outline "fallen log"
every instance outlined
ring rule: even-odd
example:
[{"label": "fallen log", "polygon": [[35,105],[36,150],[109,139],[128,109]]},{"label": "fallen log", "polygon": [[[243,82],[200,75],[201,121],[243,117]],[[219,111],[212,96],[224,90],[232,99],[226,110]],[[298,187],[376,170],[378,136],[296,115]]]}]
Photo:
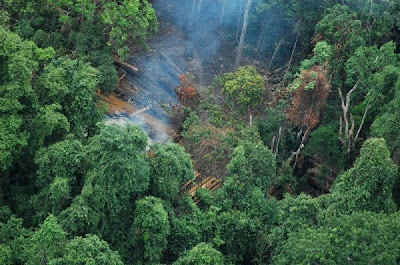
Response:
[{"label": "fallen log", "polygon": [[126,72],[134,75],[138,72],[138,68],[126,62],[123,62],[119,60],[115,55],[113,58],[113,62],[116,66],[121,68],[126,71]]},{"label": "fallen log", "polygon": [[132,117],[140,114],[149,110],[150,110],[150,107],[147,107],[143,108],[139,110],[138,110],[131,114]]}]

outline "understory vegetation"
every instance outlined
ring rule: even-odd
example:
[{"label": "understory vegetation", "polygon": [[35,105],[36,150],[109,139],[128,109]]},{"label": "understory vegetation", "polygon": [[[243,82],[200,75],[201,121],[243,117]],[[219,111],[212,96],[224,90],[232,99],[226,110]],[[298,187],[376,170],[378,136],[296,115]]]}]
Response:
[{"label": "understory vegetation", "polygon": [[[222,41],[235,45],[236,61],[231,63],[229,72],[216,76],[213,83],[200,84],[192,74],[182,75],[176,91],[182,106],[173,106],[171,113],[176,132],[167,143],[153,143],[139,126],[131,125],[105,125],[106,106],[99,101],[98,94],[113,93],[119,79],[115,65],[129,58],[135,47],[147,47],[149,39],[157,33],[159,23],[153,6],[146,0],[38,0],[0,0],[0,264],[64,265],[75,264],[147,264],[200,265],[259,264],[400,264],[400,177],[400,2],[395,0],[322,1],[318,0],[285,1],[281,0],[193,0],[186,11],[180,0],[164,2],[184,14],[179,22],[186,25],[185,17],[192,17],[194,24],[209,13],[219,24]],[[192,198],[186,190],[200,176],[217,178],[222,185],[214,191],[200,187]]]}]

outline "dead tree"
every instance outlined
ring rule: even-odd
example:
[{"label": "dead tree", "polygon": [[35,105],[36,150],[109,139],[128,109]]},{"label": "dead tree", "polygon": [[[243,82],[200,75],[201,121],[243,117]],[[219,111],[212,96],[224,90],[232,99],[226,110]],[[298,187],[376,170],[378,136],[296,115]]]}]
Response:
[{"label": "dead tree", "polygon": [[[310,69],[301,71],[300,77],[294,82],[298,82],[298,86],[294,91],[290,109],[287,111],[286,116],[289,122],[295,125],[300,130],[298,135],[301,140],[299,147],[292,155],[290,159],[293,163],[293,170],[294,170],[298,162],[299,155],[304,147],[311,131],[317,126],[320,120],[321,114],[326,104],[326,101],[331,87],[326,75],[327,69],[326,65],[317,65]],[[314,85],[310,88],[310,84]]]},{"label": "dead tree", "polygon": [[349,108],[351,101],[351,97],[352,93],[356,90],[359,84],[360,80],[358,80],[354,86],[347,93],[345,98],[340,88],[338,88],[338,92],[340,97],[343,114],[340,118],[339,139],[345,148],[348,155],[351,152],[354,145],[358,139],[366,118],[367,113],[370,107],[367,105],[364,112],[361,122],[357,130],[356,134],[354,134],[355,126],[354,118],[351,112],[349,112]]},{"label": "dead tree", "polygon": [[277,53],[279,50],[281,46],[284,42],[284,39],[281,39],[276,43],[274,51],[269,63],[268,70],[269,72],[270,70],[270,69]]},{"label": "dead tree", "polygon": [[235,68],[236,70],[239,66],[242,56],[242,52],[245,40],[248,24],[248,20],[250,8],[251,8],[252,0],[247,0],[247,2],[244,14],[243,20],[243,24],[238,47],[236,59],[235,64]]},{"label": "dead tree", "polygon": [[226,1],[228,0],[222,0],[223,2],[222,10],[221,11],[220,22],[223,22],[223,20],[225,13]]},{"label": "dead tree", "polygon": [[260,33],[257,43],[257,49],[256,47],[257,52],[259,52],[263,49],[261,49],[264,43],[265,38],[270,22],[267,15],[265,15],[262,27]]},{"label": "dead tree", "polygon": [[192,7],[192,15],[194,12],[196,2],[196,0],[193,0]]},{"label": "dead tree", "polygon": [[239,2],[239,11],[237,23],[236,32],[236,40],[238,40],[240,35],[240,29],[242,24],[242,20],[243,16],[242,17],[244,5],[243,6],[240,0]]},{"label": "dead tree", "polygon": [[138,72],[138,68],[126,62],[120,61],[118,57],[116,56],[113,57],[113,62],[116,66],[121,68],[122,69],[126,72],[130,74],[134,75]]},{"label": "dead tree", "polygon": [[293,47],[289,61],[287,67],[285,74],[287,74],[289,72],[293,59],[294,55],[297,45],[299,37],[299,34],[297,34],[296,40]]},{"label": "dead tree", "polygon": [[275,136],[274,134],[271,145],[271,150],[275,155],[276,157],[278,154],[280,141],[282,136],[282,127],[279,127],[278,134],[278,136]]},{"label": "dead tree", "polygon": [[[298,148],[295,152],[292,153],[292,157],[291,155],[290,161],[294,161],[293,164],[292,171],[294,171],[296,167],[298,162],[298,158],[302,150],[305,146],[306,140],[307,140],[309,135],[311,131],[310,127],[307,127],[307,128],[304,134],[302,135],[301,142]],[[300,135],[301,137],[302,132],[301,130]]]},{"label": "dead tree", "polygon": [[202,0],[199,0],[198,9],[198,15],[200,13],[202,4]]}]

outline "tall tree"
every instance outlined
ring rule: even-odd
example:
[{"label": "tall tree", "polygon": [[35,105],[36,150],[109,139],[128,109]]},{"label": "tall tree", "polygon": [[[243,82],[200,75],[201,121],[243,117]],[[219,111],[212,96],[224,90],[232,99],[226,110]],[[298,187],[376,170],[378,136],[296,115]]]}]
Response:
[{"label": "tall tree", "polygon": [[350,213],[356,211],[360,211],[391,212],[397,210],[393,200],[392,193],[397,176],[397,168],[391,159],[389,150],[387,148],[385,140],[381,138],[369,138],[363,145],[360,154],[353,167],[338,177],[332,189],[331,197],[332,201],[327,210],[329,215],[336,213]]},{"label": "tall tree", "polygon": [[[71,132],[80,138],[93,135],[96,123],[101,120],[101,113],[96,106],[95,91],[99,81],[99,71],[81,60],[73,60],[66,58],[60,58],[51,62],[44,67],[43,71],[35,85],[35,91],[39,98],[40,105],[46,105],[57,104],[50,109],[58,110],[67,117]],[[50,111],[48,106],[45,110]],[[49,120],[54,122],[55,118]]]},{"label": "tall tree", "polygon": [[186,153],[182,147],[176,144],[170,144],[162,145],[155,144],[151,148],[148,154],[148,160],[150,168],[150,176],[149,193],[154,196],[161,198],[167,201],[171,201],[175,199],[179,191],[179,187],[188,181],[194,179],[194,172],[190,156]]},{"label": "tall tree", "polygon": [[348,6],[338,4],[331,8],[329,8],[324,16],[315,27],[316,39],[325,41],[333,46],[333,60],[331,64],[331,69],[335,75],[341,78],[344,76],[344,65],[347,60],[354,52],[356,48],[365,44],[364,33],[362,26],[362,22],[357,18],[357,13],[352,11]]},{"label": "tall tree", "polygon": [[289,238],[272,259],[273,264],[363,264],[396,264],[400,257],[399,253],[400,249],[399,238],[397,231],[400,227],[399,218],[398,213],[388,215],[366,212],[358,212],[352,214],[334,218],[317,229],[303,229],[296,233],[290,234]]},{"label": "tall tree", "polygon": [[[352,88],[344,95],[339,87],[337,88],[340,97],[343,114],[340,120],[339,136],[347,155],[353,150],[360,137],[365,124],[369,125],[376,115],[381,112],[381,106],[388,103],[394,97],[395,91],[395,85],[398,79],[397,69],[400,64],[399,56],[395,52],[395,46],[392,41],[383,45],[379,49],[375,46],[369,47],[359,47],[347,61],[345,65],[346,75],[346,83]],[[362,109],[362,113],[361,117],[354,117],[353,112],[358,109]],[[353,101],[360,102],[357,106]],[[356,120],[360,120],[359,121],[356,128]]]},{"label": "tall tree", "polygon": [[247,1],[244,14],[243,17],[243,23],[240,38],[239,43],[237,49],[237,53],[235,63],[235,69],[238,69],[239,66],[242,58],[243,47],[245,43],[246,34],[248,26],[249,14],[252,3],[252,0],[247,0]]},{"label": "tall tree", "polygon": [[259,74],[258,74],[256,69],[252,66],[244,66],[239,68],[236,72],[232,73],[228,73],[224,74],[222,81],[222,93],[233,103],[237,104],[241,111],[247,110],[249,115],[249,122],[252,126],[252,120],[251,107],[257,106],[261,100],[263,95],[265,91],[265,86],[263,77]]},{"label": "tall tree", "polygon": [[49,215],[39,229],[33,234],[32,241],[32,246],[29,247],[29,251],[30,253],[27,264],[31,265],[38,264],[48,264],[51,259],[57,258],[63,254],[65,246],[67,242],[67,234],[58,223],[57,218],[52,215]]},{"label": "tall tree", "polygon": [[393,100],[385,106],[384,112],[375,119],[372,125],[371,130],[373,135],[384,138],[388,144],[388,148],[393,154],[395,160],[399,165],[400,157],[400,132],[399,128],[400,122],[400,78],[397,84],[397,91],[395,96]]},{"label": "tall tree", "polygon": [[82,179],[83,175],[86,170],[82,144],[76,140],[66,140],[52,145],[37,152],[35,159],[35,163],[39,166],[36,175],[36,186],[38,193],[31,198],[31,202],[36,212],[35,218],[37,222],[42,222],[49,213],[57,215],[68,206],[72,199],[79,191],[80,183]]},{"label": "tall tree", "polygon": [[172,264],[177,265],[222,265],[226,264],[224,257],[219,251],[215,249],[209,244],[204,243],[200,243],[187,252],[187,253]]},{"label": "tall tree", "polygon": [[33,76],[38,67],[36,52],[39,48],[32,42],[22,40],[18,35],[11,32],[0,27],[0,100],[1,104],[0,111],[0,167],[3,172],[7,170],[12,164],[14,159],[28,143],[28,139],[29,135],[25,128],[27,115],[28,115],[26,101],[31,103],[35,100],[31,85]]},{"label": "tall tree", "polygon": [[109,246],[105,241],[94,235],[86,235],[86,237],[77,237],[73,239],[65,246],[64,254],[61,258],[52,259],[49,263],[49,265],[63,265],[67,264],[74,265],[100,264],[107,265],[123,265],[119,255],[116,251],[111,250]]},{"label": "tall tree", "polygon": [[31,229],[25,228],[23,225],[23,218],[18,218],[12,215],[8,207],[2,207],[0,210],[1,219],[0,217],[0,261],[7,265],[16,264],[26,264],[29,254],[29,249],[32,248],[32,233]]},{"label": "tall tree", "polygon": [[271,184],[276,173],[276,160],[275,156],[262,142],[254,143],[245,142],[235,148],[230,162],[227,167],[231,177],[229,177],[223,187],[228,196],[232,199],[235,204],[240,203],[245,196],[250,194],[255,187],[261,188],[267,196]]},{"label": "tall tree", "polygon": [[88,168],[80,194],[74,198],[70,206],[60,213],[60,221],[69,233],[76,235],[83,235],[87,233],[101,235],[112,244],[119,244],[126,240],[128,230],[131,224],[130,217],[133,213],[132,200],[136,199],[147,191],[149,183],[149,168],[144,154],[147,143],[147,136],[140,128],[130,125],[123,127],[116,125],[111,125],[100,128],[100,133],[92,138],[88,145],[86,153],[88,161]]},{"label": "tall tree", "polygon": [[293,91],[291,107],[286,114],[287,119],[300,130],[301,141],[298,149],[292,154],[293,168],[295,168],[297,163],[298,157],[304,146],[312,130],[319,124],[322,112],[325,106],[331,86],[328,75],[329,67],[329,59],[331,55],[331,46],[325,42],[318,42],[313,50],[313,58],[302,61],[301,70],[291,85]]},{"label": "tall tree", "polygon": [[158,264],[161,258],[167,244],[167,237],[170,232],[170,225],[168,219],[168,215],[163,206],[161,200],[155,197],[150,196],[139,200],[136,203],[135,218],[131,230],[131,235],[130,242],[134,252],[134,260],[136,264]]}]

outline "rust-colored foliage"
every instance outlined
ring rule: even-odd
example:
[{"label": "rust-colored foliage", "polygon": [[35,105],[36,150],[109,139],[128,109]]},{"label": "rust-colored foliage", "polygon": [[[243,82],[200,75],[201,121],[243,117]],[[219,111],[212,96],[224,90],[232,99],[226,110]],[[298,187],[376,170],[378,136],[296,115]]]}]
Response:
[{"label": "rust-colored foliage", "polygon": [[184,74],[183,74],[179,76],[180,83],[179,85],[175,87],[175,91],[179,99],[182,103],[196,99],[198,95],[193,85],[193,82]]},{"label": "rust-colored foliage", "polygon": [[180,133],[183,130],[182,125],[187,116],[188,113],[184,111],[184,106],[196,109],[198,104],[200,103],[200,97],[195,88],[193,82],[193,80],[186,75],[182,73],[179,77],[180,84],[175,87],[175,91],[182,105],[179,104],[177,105],[170,104],[172,112],[172,116],[171,118],[173,122],[174,128],[175,126],[174,140],[178,142],[182,140]]},{"label": "rust-colored foliage", "polygon": [[326,67],[318,65],[313,67],[310,69],[302,71],[300,76],[297,80],[298,86],[294,91],[292,97],[292,104],[286,115],[289,122],[296,125],[299,129],[306,128],[308,132],[317,126],[320,120],[321,113],[326,103],[327,98],[330,91],[330,85],[326,76]]},{"label": "rust-colored foliage", "polygon": [[319,42],[323,41],[323,36],[320,34],[315,34],[311,41],[312,44],[314,45]]}]

